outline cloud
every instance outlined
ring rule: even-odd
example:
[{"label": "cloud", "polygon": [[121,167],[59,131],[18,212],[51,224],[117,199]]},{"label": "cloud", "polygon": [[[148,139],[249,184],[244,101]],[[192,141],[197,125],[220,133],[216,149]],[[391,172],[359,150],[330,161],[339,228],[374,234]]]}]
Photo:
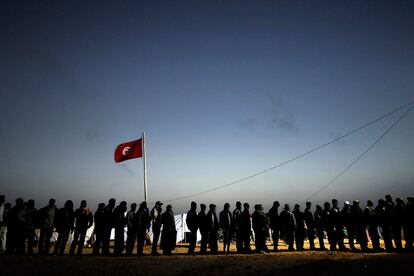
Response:
[{"label": "cloud", "polygon": [[126,163],[122,163],[121,162],[120,167],[126,171],[126,172],[132,176],[135,176],[135,172],[129,168],[129,167]]},{"label": "cloud", "polygon": [[101,135],[97,132],[99,131],[93,130],[87,130],[89,131],[85,131],[84,134],[85,139],[90,142],[93,142],[99,139]]},{"label": "cloud", "polygon": [[294,130],[292,131],[298,130],[298,126],[295,120],[293,113],[287,110],[286,105],[285,105],[282,97],[280,96],[275,96],[271,95],[269,96],[271,107],[270,111],[271,113],[271,124],[285,130]]},{"label": "cloud", "polygon": [[[237,121],[237,125],[242,128],[251,128],[261,125],[265,127],[269,125],[285,130],[292,131],[297,131],[299,128],[296,122],[294,115],[287,108],[281,96],[276,96],[270,95],[266,98],[265,107],[267,104],[267,108],[264,108],[264,117],[260,118],[251,116],[245,117]],[[258,112],[262,110],[257,110]]]},{"label": "cloud", "polygon": [[240,119],[242,120],[238,121],[238,125],[243,128],[251,128],[257,123],[256,120],[250,117],[246,117],[248,118]]}]

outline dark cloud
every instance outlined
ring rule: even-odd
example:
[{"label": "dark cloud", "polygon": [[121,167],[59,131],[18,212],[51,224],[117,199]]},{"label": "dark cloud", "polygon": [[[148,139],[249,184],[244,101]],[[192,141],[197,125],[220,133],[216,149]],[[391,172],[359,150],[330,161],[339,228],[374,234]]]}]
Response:
[{"label": "dark cloud", "polygon": [[269,124],[274,127],[274,126],[281,129],[291,131],[297,131],[298,127],[294,115],[288,109],[284,103],[282,96],[277,96],[269,95],[265,104],[271,105],[265,111],[264,119],[259,119],[249,116],[241,119],[236,123],[242,128],[251,128],[257,125],[263,124],[265,126]]},{"label": "dark cloud", "polygon": [[294,131],[298,130],[298,126],[294,117],[293,113],[292,113],[287,109],[283,99],[281,96],[276,96],[270,95],[269,97],[269,101],[271,105],[271,124],[279,128],[286,130],[290,130]]},{"label": "dark cloud", "polygon": [[98,140],[100,137],[101,136],[99,132],[98,134],[98,131],[94,130],[89,130],[84,132],[84,136],[87,141],[92,142]]},{"label": "dark cloud", "polygon": [[118,165],[123,169],[129,174],[132,176],[135,176],[135,172],[129,168],[129,167],[126,163],[122,163]]},{"label": "dark cloud", "polygon": [[240,119],[242,120],[238,121],[238,125],[243,128],[248,128],[255,127],[253,126],[257,123],[256,120],[250,117],[246,117],[248,118]]}]

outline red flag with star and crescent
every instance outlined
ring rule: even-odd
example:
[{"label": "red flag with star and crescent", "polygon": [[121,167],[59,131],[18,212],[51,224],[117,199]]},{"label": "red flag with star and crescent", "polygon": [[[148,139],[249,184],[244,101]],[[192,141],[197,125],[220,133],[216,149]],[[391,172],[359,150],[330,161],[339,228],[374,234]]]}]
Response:
[{"label": "red flag with star and crescent", "polygon": [[116,147],[114,154],[114,159],[116,163],[122,162],[126,160],[143,157],[142,144],[142,138],[140,138],[140,139],[124,143],[121,144]]}]

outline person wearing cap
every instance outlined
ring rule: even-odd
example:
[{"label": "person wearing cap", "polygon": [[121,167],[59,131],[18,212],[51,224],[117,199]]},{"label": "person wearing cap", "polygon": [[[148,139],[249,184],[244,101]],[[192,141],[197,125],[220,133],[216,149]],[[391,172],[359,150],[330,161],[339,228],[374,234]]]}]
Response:
[{"label": "person wearing cap", "polygon": [[130,209],[127,213],[126,218],[127,233],[126,250],[126,255],[128,256],[132,255],[132,254],[135,244],[137,236],[136,235],[136,230],[134,221],[137,205],[135,202],[130,205]]},{"label": "person wearing cap", "polygon": [[176,236],[177,232],[176,230],[174,214],[172,210],[172,206],[171,205],[167,205],[166,207],[166,211],[162,214],[161,219],[162,225],[163,227],[161,237],[161,242],[160,247],[163,251],[163,255],[171,256],[172,252],[175,248],[176,244]]},{"label": "person wearing cap", "polygon": [[273,251],[276,252],[278,251],[278,244],[280,232],[280,220],[278,208],[279,208],[280,204],[278,201],[274,201],[272,206],[269,210],[268,214],[269,220],[269,224],[270,228],[272,231],[272,235],[273,245],[274,247]]},{"label": "person wearing cap", "polygon": [[241,215],[240,230],[241,234],[242,246],[242,252],[245,253],[251,253],[250,241],[251,233],[251,227],[252,229],[251,222],[251,216],[249,210],[249,206],[248,202],[243,204],[244,209]]},{"label": "person wearing cap", "polygon": [[157,201],[152,209],[150,213],[152,225],[153,238],[152,245],[152,249],[151,254],[154,256],[158,256],[159,254],[157,250],[158,243],[161,231],[161,225],[162,207],[163,203],[159,201]]},{"label": "person wearing cap", "polygon": [[232,214],[230,211],[230,206],[229,202],[224,204],[224,209],[220,212],[219,217],[220,228],[222,229],[223,237],[223,251],[225,254],[230,252],[231,232],[231,228],[233,219]]},{"label": "person wearing cap", "polygon": [[149,211],[147,207],[147,202],[143,201],[140,205],[140,206],[136,214],[135,220],[137,232],[137,254],[138,256],[142,256],[146,255],[143,252],[147,231],[150,227],[151,221],[151,219]]},{"label": "person wearing cap", "polygon": [[197,216],[197,219],[200,232],[201,236],[200,251],[201,254],[205,254],[207,253],[208,235],[208,220],[206,212],[206,205],[204,204],[200,204],[200,211]]},{"label": "person wearing cap", "polygon": [[197,220],[197,203],[193,201],[191,204],[190,210],[187,213],[186,221],[188,229],[190,230],[190,238],[188,252],[186,252],[190,255],[195,255],[195,252],[194,252],[197,240],[198,221]]},{"label": "person wearing cap", "polygon": [[363,211],[360,207],[359,201],[358,200],[354,200],[351,209],[351,215],[353,227],[358,242],[359,242],[361,250],[365,252],[367,251],[367,244],[366,227],[366,223],[364,219],[364,215]]},{"label": "person wearing cap", "polygon": [[209,207],[209,212],[207,213],[208,223],[208,229],[209,243],[210,253],[213,254],[217,254],[218,250],[218,231],[220,227],[218,217],[217,219],[216,210],[216,205],[214,204],[210,204]]},{"label": "person wearing cap", "polygon": [[5,217],[6,210],[5,209],[5,197],[4,195],[0,195],[0,252],[5,252],[6,250],[6,243],[7,227]]},{"label": "person wearing cap", "polygon": [[242,244],[242,240],[241,236],[242,236],[240,229],[241,223],[242,205],[240,201],[237,201],[236,204],[236,208],[233,212],[232,228],[232,232],[235,236],[236,240],[236,248],[238,253],[242,253],[243,250],[241,249],[243,248]]},{"label": "person wearing cap", "polygon": [[285,204],[284,208],[280,214],[280,218],[283,232],[285,233],[286,242],[288,246],[288,251],[293,251],[294,249],[294,243],[296,226],[296,222],[294,214],[290,211],[290,206],[289,204]]},{"label": "person wearing cap", "polygon": [[379,243],[380,238],[378,230],[378,224],[376,219],[375,210],[373,206],[373,202],[369,199],[366,206],[364,210],[364,215],[366,223],[367,223],[368,231],[372,244],[373,250],[377,251],[381,251],[380,242]]},{"label": "person wearing cap", "polygon": [[296,223],[295,236],[296,250],[301,251],[303,251],[305,231],[305,218],[304,213],[300,210],[300,206],[299,204],[295,204],[293,212],[295,219]]},{"label": "person wearing cap", "polygon": [[311,202],[306,202],[306,207],[304,212],[305,224],[306,222],[307,229],[306,231],[309,242],[310,247],[308,248],[311,250],[315,250],[314,240],[315,238],[315,224],[314,217],[311,211],[311,206],[312,206]]}]

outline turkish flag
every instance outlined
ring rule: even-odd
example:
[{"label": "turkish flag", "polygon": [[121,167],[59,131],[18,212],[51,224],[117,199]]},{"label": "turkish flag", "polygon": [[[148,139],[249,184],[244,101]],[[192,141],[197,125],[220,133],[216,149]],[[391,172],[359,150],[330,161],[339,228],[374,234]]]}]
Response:
[{"label": "turkish flag", "polygon": [[140,138],[140,139],[124,143],[121,144],[116,147],[114,154],[114,159],[116,163],[131,159],[143,157],[142,144],[142,138]]}]

